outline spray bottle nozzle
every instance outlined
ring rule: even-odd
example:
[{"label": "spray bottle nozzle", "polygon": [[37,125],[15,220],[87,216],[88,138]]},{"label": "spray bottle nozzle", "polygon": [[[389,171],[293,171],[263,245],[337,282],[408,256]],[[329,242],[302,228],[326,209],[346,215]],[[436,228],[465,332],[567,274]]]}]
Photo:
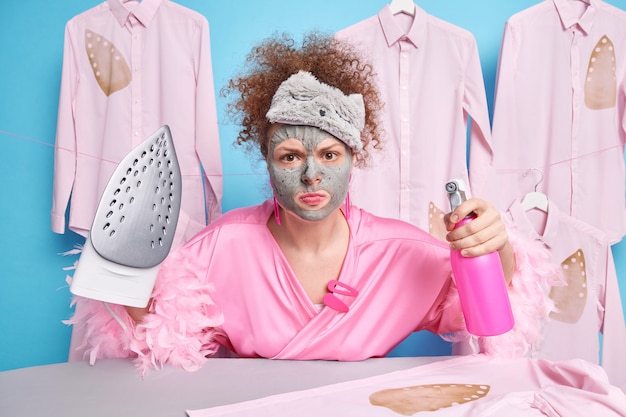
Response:
[{"label": "spray bottle nozzle", "polygon": [[449,202],[450,200],[451,211],[453,211],[463,202],[467,199],[466,190],[465,185],[462,180],[458,179],[454,179],[447,182],[445,186],[446,191],[448,194]]}]

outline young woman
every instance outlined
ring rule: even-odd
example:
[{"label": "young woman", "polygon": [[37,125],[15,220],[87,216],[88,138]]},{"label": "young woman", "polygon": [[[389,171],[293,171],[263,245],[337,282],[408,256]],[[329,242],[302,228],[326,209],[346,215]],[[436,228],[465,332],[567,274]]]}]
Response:
[{"label": "young woman", "polygon": [[[450,265],[449,248],[460,249],[465,256],[475,256],[498,250],[512,295],[517,285],[537,288],[533,256],[517,257],[499,213],[486,201],[471,198],[446,217],[448,245],[406,222],[374,216],[349,204],[349,187],[353,165],[366,163],[368,154],[381,146],[378,116],[381,106],[372,69],[349,44],[317,34],[308,34],[300,46],[287,37],[273,37],[256,46],[249,55],[247,72],[229,82],[226,93],[237,93],[231,109],[243,126],[237,142],[258,150],[265,161],[274,196],[260,205],[231,210],[170,255],[161,266],[151,303],[144,310],[105,305],[96,301],[77,298],[81,308],[70,322],[76,326],[86,326],[82,348],[92,361],[100,357],[135,357],[142,368],[171,364],[193,370],[212,355],[290,359],[356,360],[384,356],[413,331],[425,330],[458,338],[467,336]],[[453,231],[455,223],[473,211],[478,217],[470,223]],[[539,302],[531,310],[533,321],[545,312]],[[527,346],[532,342],[525,333],[518,342]]]}]

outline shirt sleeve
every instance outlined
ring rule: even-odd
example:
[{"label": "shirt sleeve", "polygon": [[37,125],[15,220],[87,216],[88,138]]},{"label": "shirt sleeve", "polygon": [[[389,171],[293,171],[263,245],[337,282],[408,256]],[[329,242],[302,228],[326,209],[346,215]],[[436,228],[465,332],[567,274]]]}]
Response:
[{"label": "shirt sleeve", "polygon": [[[626,139],[626,105],[622,106],[623,111],[621,122],[622,130],[624,133],[624,135],[622,135],[622,138]],[[626,102],[626,76],[625,78],[622,82],[621,94],[622,96],[621,101],[622,99],[625,104]]]},{"label": "shirt sleeve", "polygon": [[491,135],[491,128],[483,75],[476,43],[474,40],[469,51],[466,64],[465,91],[463,103],[465,113],[471,117],[469,139],[469,177],[473,195],[478,196],[484,196],[485,181],[493,174],[494,168],[493,162],[494,152]]},{"label": "shirt sleeve", "polygon": [[509,193],[504,197],[498,183],[496,175],[500,176],[505,174],[496,171],[501,167],[497,161],[504,156],[499,153],[504,152],[510,153],[504,148],[519,142],[517,138],[517,117],[515,97],[516,97],[515,87],[517,83],[515,82],[516,52],[516,46],[515,33],[510,23],[507,22],[503,32],[497,68],[492,128],[492,136],[494,152],[494,173],[487,181],[485,192],[482,197],[490,199],[494,205],[500,209],[505,209],[510,203],[508,199]]},{"label": "shirt sleeve", "polygon": [[76,172],[76,134],[74,120],[74,111],[75,93],[77,89],[78,79],[77,59],[75,53],[75,43],[73,37],[71,22],[66,25],[65,32],[64,47],[57,121],[56,140],[54,154],[53,193],[51,216],[51,224],[53,232],[61,234],[65,233],[65,213],[68,206]]},{"label": "shirt sleeve", "polygon": [[612,383],[626,390],[626,357],[623,353],[626,346],[626,329],[618,280],[614,261],[610,247],[606,249],[606,277],[602,299],[604,300],[603,306],[604,314],[602,322],[602,332],[603,336],[602,351],[602,365]]},{"label": "shirt sleeve", "polygon": [[209,28],[208,22],[205,18],[202,24],[198,46],[199,50],[199,55],[197,78],[196,113],[196,150],[203,167],[205,178],[205,198],[209,223],[220,217],[222,212],[221,204],[223,195],[223,177],[221,153],[213,76]]}]

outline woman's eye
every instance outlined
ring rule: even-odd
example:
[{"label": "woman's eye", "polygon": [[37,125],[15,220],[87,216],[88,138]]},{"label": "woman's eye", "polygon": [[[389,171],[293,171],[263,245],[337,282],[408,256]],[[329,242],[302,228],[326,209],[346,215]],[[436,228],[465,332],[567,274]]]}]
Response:
[{"label": "woman's eye", "polygon": [[337,157],[337,155],[335,153],[331,152],[326,152],[324,155],[324,159],[328,161],[332,161],[336,159]]},{"label": "woman's eye", "polygon": [[293,154],[288,154],[281,157],[281,161],[288,162],[292,162],[296,160],[297,159],[295,155]]}]

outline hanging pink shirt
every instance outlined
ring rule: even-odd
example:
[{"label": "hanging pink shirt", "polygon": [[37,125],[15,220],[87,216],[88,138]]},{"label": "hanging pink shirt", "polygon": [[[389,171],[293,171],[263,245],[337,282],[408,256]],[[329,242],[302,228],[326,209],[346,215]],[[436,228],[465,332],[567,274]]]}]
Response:
[{"label": "hanging pink shirt", "polygon": [[[496,175],[489,198],[503,211],[514,199],[533,190],[535,186],[567,213],[604,231],[613,243],[619,241],[626,232],[624,147],[626,135],[626,12],[599,0],[590,0],[589,5],[584,2],[561,0],[546,0],[511,17],[505,26],[499,63],[492,133],[494,142]],[[530,174],[532,168],[543,171],[543,179],[537,174]]]},{"label": "hanging pink shirt", "polygon": [[[489,173],[492,165],[490,126],[484,82],[476,43],[473,35],[466,30],[434,17],[417,6],[414,17],[402,14],[393,15],[387,4],[376,15],[339,31],[335,36],[351,41],[371,58],[375,71],[378,75],[379,86],[384,104],[383,125],[385,132],[382,152],[374,152],[374,159],[365,170],[356,170],[351,186],[351,196],[355,204],[377,215],[405,220],[426,230],[431,231],[431,217],[450,210],[444,186],[449,179],[460,178],[472,187],[475,196],[483,195],[478,187]],[[471,154],[469,180],[467,164],[468,117],[472,119],[470,137]],[[443,224],[439,218],[438,227]]]},{"label": "hanging pink shirt", "polygon": [[201,14],[166,0],[152,0],[134,1],[108,0],[72,18],[66,25],[55,154],[52,230],[57,233],[65,232],[65,212],[70,202],[69,229],[85,236],[90,229],[101,194],[117,164],[129,151],[164,124],[170,125],[183,177],[182,206],[177,233],[181,242],[221,215],[222,183],[222,168],[213,80],[208,22]]},{"label": "hanging pink shirt", "polygon": [[[605,233],[590,225],[561,212],[554,201],[550,201],[547,214],[537,210],[525,211],[518,200],[514,200],[507,213],[520,231],[543,243],[549,249],[553,262],[562,267],[564,284],[552,286],[548,291],[556,307],[546,322],[543,339],[536,356],[556,361],[578,357],[603,366],[613,384],[626,390],[626,331],[618,282],[610,245]],[[602,350],[597,336],[600,331],[603,335]]]}]

